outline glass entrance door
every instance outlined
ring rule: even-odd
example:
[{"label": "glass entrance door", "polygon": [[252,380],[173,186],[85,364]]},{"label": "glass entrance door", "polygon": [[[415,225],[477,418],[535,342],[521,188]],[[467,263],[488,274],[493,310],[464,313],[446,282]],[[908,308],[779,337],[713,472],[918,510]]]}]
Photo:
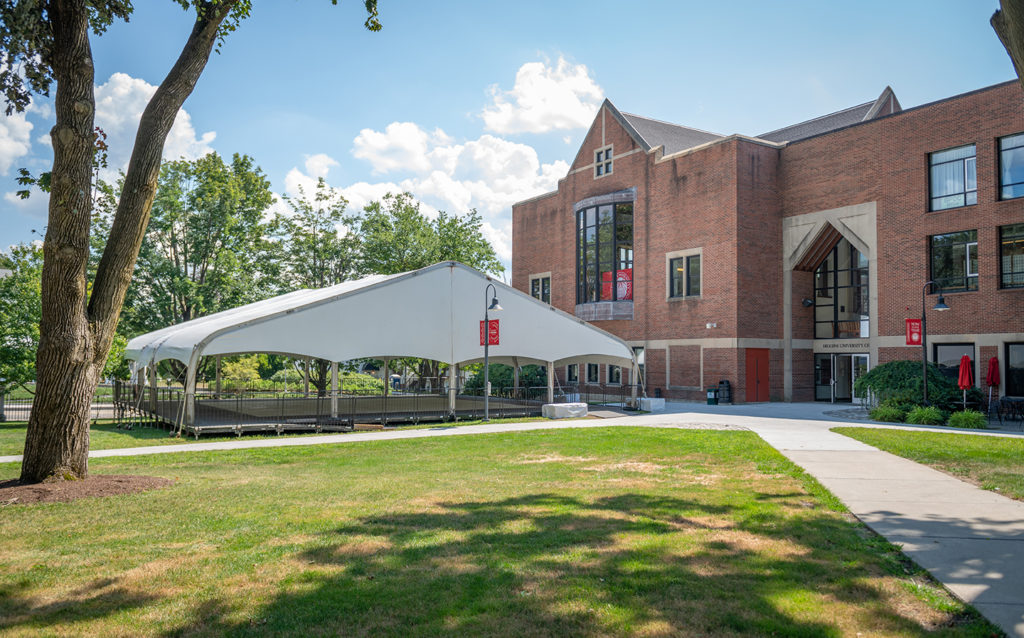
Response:
[{"label": "glass entrance door", "polygon": [[840,402],[852,402],[854,397],[854,383],[859,376],[867,372],[869,365],[869,354],[815,354],[815,399],[819,401]]}]

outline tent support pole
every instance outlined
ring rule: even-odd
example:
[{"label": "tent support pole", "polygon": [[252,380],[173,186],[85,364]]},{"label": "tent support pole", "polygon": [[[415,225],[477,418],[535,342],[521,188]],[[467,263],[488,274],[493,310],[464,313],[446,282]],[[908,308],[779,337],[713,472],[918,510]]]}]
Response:
[{"label": "tent support pole", "polygon": [[547,403],[554,403],[554,362],[548,361],[546,365],[547,377]]},{"label": "tent support pole", "polygon": [[158,386],[157,365],[155,360],[149,368],[150,392],[150,410],[155,416],[157,412],[158,394]]},{"label": "tent support pole", "polygon": [[390,358],[384,358],[384,370],[383,374],[384,386],[384,395],[386,398],[389,394],[390,384]]},{"label": "tent support pole", "polygon": [[[198,360],[194,360],[190,364],[186,371],[185,394],[185,407],[184,424],[192,428],[195,424],[195,410],[196,406],[195,403],[196,377],[198,364]],[[179,429],[179,436],[181,433],[181,429]],[[192,358],[197,359],[197,357]]]},{"label": "tent support pole", "polygon": [[310,373],[311,359],[308,357],[305,358],[304,375],[304,396],[308,397],[310,389]]},{"label": "tent support pole", "polygon": [[338,397],[339,379],[338,362],[332,360],[331,365],[331,414],[332,418],[337,418],[338,414]]},{"label": "tent support pole", "polygon": [[638,364],[634,361],[632,365],[631,376],[633,380],[631,387],[631,403],[633,406],[637,406],[638,387],[640,381]]},{"label": "tent support pole", "polygon": [[456,401],[457,389],[456,385],[457,381],[457,364],[450,364],[448,367],[448,379],[449,383],[448,398],[448,411],[450,419],[455,417]]},{"label": "tent support pole", "polygon": [[219,399],[220,397],[222,386],[221,361],[221,356],[219,355],[215,357],[215,397]]},{"label": "tent support pole", "polygon": [[520,384],[520,368],[518,360],[518,357],[513,357],[513,388],[516,392],[518,397],[518,392]]}]

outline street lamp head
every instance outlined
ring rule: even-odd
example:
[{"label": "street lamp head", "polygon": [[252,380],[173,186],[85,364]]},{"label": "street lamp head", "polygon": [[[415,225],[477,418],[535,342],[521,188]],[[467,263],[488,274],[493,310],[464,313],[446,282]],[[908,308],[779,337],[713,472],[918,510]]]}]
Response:
[{"label": "street lamp head", "polygon": [[489,311],[499,311],[504,309],[499,305],[496,295],[492,300],[488,308]]},{"label": "street lamp head", "polygon": [[944,302],[944,297],[941,293],[938,298],[937,302],[933,309],[936,311],[945,311],[951,308]]}]

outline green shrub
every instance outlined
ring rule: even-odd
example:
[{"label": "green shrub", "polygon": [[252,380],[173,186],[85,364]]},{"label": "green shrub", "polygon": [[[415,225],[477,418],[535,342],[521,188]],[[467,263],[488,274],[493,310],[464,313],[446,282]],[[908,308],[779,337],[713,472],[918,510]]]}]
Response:
[{"label": "green shrub", "polygon": [[904,416],[918,405],[911,402],[904,401],[895,397],[890,397],[883,400],[879,403],[879,406],[897,410],[903,413]]},{"label": "green shrub", "polygon": [[[881,403],[894,407],[906,408],[911,405],[919,405],[923,403],[922,381],[922,367],[920,361],[899,360],[878,365],[856,379],[855,390],[858,396],[863,396],[869,389]],[[933,363],[927,365],[929,403],[944,411],[952,411],[962,404],[963,396],[962,392],[957,386],[956,380],[945,375]],[[969,401],[981,402],[982,397],[981,390],[972,388],[967,391]]]},{"label": "green shrub", "polygon": [[358,373],[347,372],[343,372],[341,380],[341,390],[343,393],[361,395],[382,393],[384,389],[384,382],[370,375]]},{"label": "green shrub", "polygon": [[950,416],[947,424],[952,427],[975,429],[984,429],[987,425],[987,420],[985,415],[980,411],[968,409],[963,411],[953,413]]},{"label": "green shrub", "polygon": [[291,384],[302,383],[304,379],[303,374],[294,369],[287,368],[276,371],[271,377],[271,381],[278,383],[287,383]]},{"label": "green shrub", "polygon": [[875,421],[888,422],[904,422],[906,415],[906,411],[893,407],[883,405],[872,409],[869,413],[870,418]]},{"label": "green shrub", "polygon": [[913,409],[907,414],[906,419],[907,423],[922,425],[940,425],[946,422],[945,413],[938,407],[933,405],[931,406],[918,406]]}]

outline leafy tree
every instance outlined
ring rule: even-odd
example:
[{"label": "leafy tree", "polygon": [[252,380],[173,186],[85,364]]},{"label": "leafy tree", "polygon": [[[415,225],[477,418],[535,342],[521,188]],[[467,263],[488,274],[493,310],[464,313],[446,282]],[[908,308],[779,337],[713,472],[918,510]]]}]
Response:
[{"label": "leafy tree", "polygon": [[[496,393],[514,387],[514,372],[512,367],[504,364],[489,364],[489,378],[492,388]],[[526,365],[521,368],[519,387],[526,388],[546,387],[547,381],[546,368],[538,365]],[[483,366],[479,365],[479,370],[468,379],[465,385],[465,390],[482,390],[484,383]]]},{"label": "leafy tree", "polygon": [[216,152],[193,161],[183,160],[167,162],[162,167],[148,227],[140,252],[132,285],[132,311],[126,317],[133,332],[150,331],[249,303],[268,296],[264,265],[274,263],[266,258],[268,225],[262,217],[273,200],[269,181],[249,156],[235,154],[229,166]]},{"label": "leafy tree", "polygon": [[[42,273],[40,343],[37,353],[37,389],[28,426],[21,475],[22,482],[83,478],[88,474],[89,408],[107,357],[147,224],[156,189],[164,143],[178,112],[200,78],[215,44],[236,28],[251,11],[251,0],[174,0],[185,9],[194,9],[196,20],[179,57],[150,100],[142,115],[115,215],[91,288],[87,286],[95,136],[94,64],[90,46],[90,34],[99,35],[116,20],[127,20],[133,10],[130,0],[8,0],[0,4],[0,83],[9,113],[26,110],[33,94],[49,95],[50,87],[56,87],[54,106],[56,121],[50,135],[55,155],[49,176],[50,196]],[[365,0],[368,29],[379,30],[376,0]]]},{"label": "leafy tree", "polygon": [[10,255],[0,255],[0,268],[10,272],[5,276],[0,272],[0,342],[0,395],[17,386],[27,384],[35,379],[35,360],[39,339],[39,327],[41,303],[41,278],[43,257],[42,249],[34,245],[20,245],[13,247]]},{"label": "leafy tree", "polygon": [[300,185],[298,197],[283,197],[294,214],[279,217],[278,223],[284,232],[284,257],[287,268],[283,278],[294,288],[323,288],[355,278],[359,273],[359,240],[354,231],[358,218],[346,214],[347,201],[329,187],[321,177],[311,198]]},{"label": "leafy tree", "polygon": [[[300,187],[299,197],[284,197],[292,212],[291,216],[279,218],[279,224],[285,233],[284,250],[286,265],[285,279],[295,288],[321,288],[334,285],[353,278],[358,274],[359,258],[359,241],[353,230],[357,218],[345,214],[347,203],[342,196],[329,188],[324,179],[320,178],[311,197]],[[325,396],[330,378],[330,362],[316,357],[310,363],[309,377],[319,396]],[[298,361],[297,366],[305,368],[305,361]]]},{"label": "leafy tree", "polygon": [[228,359],[223,362],[222,367],[222,374],[224,378],[234,381],[241,382],[248,382],[260,379],[258,370],[259,362],[257,355],[248,355]]}]

